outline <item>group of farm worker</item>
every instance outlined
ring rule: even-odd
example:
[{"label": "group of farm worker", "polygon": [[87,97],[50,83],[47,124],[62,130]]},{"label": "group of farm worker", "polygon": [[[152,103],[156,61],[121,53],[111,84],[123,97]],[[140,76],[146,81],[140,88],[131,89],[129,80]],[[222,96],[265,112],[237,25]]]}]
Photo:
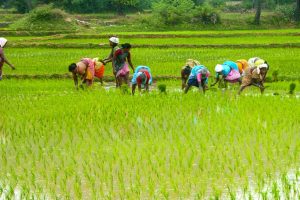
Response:
[{"label": "group of farm worker", "polygon": [[[260,88],[262,94],[265,88],[264,85],[265,80],[269,67],[268,63],[264,60],[258,57],[254,57],[249,59],[248,61],[244,59],[238,60],[236,62],[230,61],[226,61],[222,64],[215,65],[216,81],[210,85],[212,86],[216,85],[220,80],[224,81],[226,87],[228,82],[233,83],[240,83],[240,87],[239,94],[247,87],[252,85]],[[205,93],[205,91],[208,87],[207,85],[210,74],[209,70],[203,65],[202,66],[198,60],[188,59],[185,66],[181,69],[182,88],[186,94],[191,86],[197,87]]]},{"label": "group of farm worker", "polygon": [[8,41],[6,41],[8,40],[4,38],[0,38],[0,80],[2,80],[2,69],[5,63],[8,65],[14,70],[15,68],[8,60],[5,56],[4,51],[4,49]]},{"label": "group of farm worker", "polygon": [[137,86],[139,91],[144,87],[148,92],[149,88],[149,85],[152,84],[152,77],[150,68],[146,66],[139,66],[135,69],[132,63],[130,51],[131,45],[128,43],[123,44],[119,48],[119,39],[116,37],[110,37],[109,42],[111,48],[111,52],[108,57],[102,60],[98,58],[85,58],[81,59],[78,63],[72,63],[69,67],[69,71],[72,72],[74,81],[76,88],[78,88],[78,76],[81,76],[82,82],[80,85],[82,88],[84,83],[90,86],[93,84],[94,76],[100,79],[101,84],[103,84],[103,77],[105,69],[105,65],[110,62],[112,62],[113,72],[116,82],[116,87],[121,87],[124,81],[130,87],[129,74],[130,73],[129,66],[130,66],[134,73],[133,77],[131,81],[132,85],[132,94],[134,94]]},{"label": "group of farm worker", "polygon": [[[78,89],[78,76],[81,76],[82,82],[80,86],[85,83],[89,86],[91,86],[95,77],[100,79],[101,84],[103,84],[103,77],[105,69],[105,65],[110,62],[112,62],[113,72],[116,82],[116,87],[121,87],[124,81],[130,87],[129,74],[130,72],[129,65],[134,73],[131,81],[132,89],[132,94],[134,94],[137,86],[140,92],[143,87],[148,91],[149,90],[149,86],[152,82],[152,76],[150,68],[146,66],[139,66],[135,69],[132,63],[130,50],[132,46],[128,43],[123,44],[119,48],[119,39],[116,37],[111,37],[109,40],[111,51],[107,58],[100,60],[97,58],[83,58],[77,63],[72,63],[69,67],[69,71],[72,72],[75,85]],[[242,59],[235,62],[231,61],[226,61],[222,64],[218,64],[215,66],[216,80],[211,86],[215,85],[222,79],[225,83],[225,87],[227,86],[227,82],[234,83],[240,83],[241,87],[240,86],[239,94],[247,87],[252,85],[260,88],[262,94],[264,90],[264,83],[269,66],[266,61],[258,57],[254,57],[247,60]],[[185,66],[181,69],[182,88],[186,94],[192,86],[196,86],[204,93],[208,86],[207,86],[210,73],[208,69],[197,60],[188,59]]]},{"label": "group of farm worker", "polygon": [[[140,92],[143,87],[148,91],[149,89],[149,85],[152,84],[152,76],[150,68],[146,66],[139,66],[135,69],[132,63],[130,51],[132,46],[128,43],[123,44],[119,48],[119,39],[116,37],[111,37],[109,41],[111,52],[108,57],[102,60],[98,58],[83,58],[77,63],[72,63],[69,67],[69,71],[72,72],[73,77],[76,88],[78,88],[78,76],[81,78],[82,82],[79,86],[83,87],[83,83],[90,87],[92,85],[95,77],[100,79],[101,84],[103,84],[103,77],[105,69],[105,65],[110,62],[112,62],[113,71],[116,81],[116,87],[120,87],[124,81],[130,87],[129,74],[129,65],[134,73],[131,81],[132,89],[132,94],[134,94],[137,86]],[[224,81],[226,87],[228,82],[233,83],[240,83],[239,95],[247,86],[255,86],[259,88],[262,94],[265,88],[264,83],[269,67],[268,63],[264,60],[258,57],[253,57],[248,60],[242,59],[235,62],[231,61],[226,61],[222,64],[218,64],[215,66],[216,80],[211,86],[216,85],[220,80]],[[207,88],[208,80],[210,73],[208,69],[197,60],[188,59],[185,66],[181,69],[182,88],[186,94],[192,86],[196,86],[204,93]],[[2,80],[2,68],[5,63],[9,65],[14,70],[15,68],[4,55],[4,49],[8,41],[4,38],[0,38],[0,80]]]}]

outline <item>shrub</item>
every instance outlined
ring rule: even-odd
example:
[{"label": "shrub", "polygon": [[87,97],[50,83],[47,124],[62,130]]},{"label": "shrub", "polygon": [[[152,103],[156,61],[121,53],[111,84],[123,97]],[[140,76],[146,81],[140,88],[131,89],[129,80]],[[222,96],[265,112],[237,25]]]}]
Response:
[{"label": "shrub", "polygon": [[130,93],[128,85],[122,85],[120,89],[121,89],[121,93],[124,94],[129,94]]},{"label": "shrub", "polygon": [[211,7],[207,5],[203,6],[200,6],[195,9],[193,17],[193,22],[196,22],[206,24],[216,24],[220,23],[220,15]]},{"label": "shrub", "polygon": [[296,84],[295,83],[291,83],[289,87],[289,94],[292,94],[290,95],[294,94],[295,88],[296,88]]},{"label": "shrub", "polygon": [[166,93],[166,85],[164,84],[160,84],[159,86],[158,84],[158,88],[160,92],[161,93]]},{"label": "shrub", "polygon": [[281,5],[283,6],[279,6],[275,9],[275,13],[278,19],[283,20],[281,21],[289,22],[293,21],[295,14],[295,10],[293,6],[291,5]]},{"label": "shrub", "polygon": [[274,70],[272,74],[273,81],[276,81],[274,82],[278,81],[278,70]]},{"label": "shrub", "polygon": [[191,22],[192,17],[192,12],[194,8],[195,4],[192,0],[162,0],[158,2],[153,4],[153,12],[158,21],[166,25],[174,25]]},{"label": "shrub", "polygon": [[29,13],[23,18],[17,21],[13,26],[13,28],[24,30],[54,30],[73,29],[75,24],[71,24],[73,23],[67,21],[68,15],[63,11],[59,9],[54,9],[52,5],[43,5],[33,10]]}]

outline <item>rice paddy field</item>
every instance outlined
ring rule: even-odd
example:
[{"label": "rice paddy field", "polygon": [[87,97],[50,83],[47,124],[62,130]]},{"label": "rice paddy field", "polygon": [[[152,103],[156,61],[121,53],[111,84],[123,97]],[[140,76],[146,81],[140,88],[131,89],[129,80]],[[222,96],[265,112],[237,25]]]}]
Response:
[{"label": "rice paddy field", "polygon": [[[121,43],[129,42],[133,44],[132,59],[135,66],[142,65],[149,65],[154,77],[164,76],[172,78],[157,79],[149,92],[135,95],[114,88],[113,83],[106,81],[102,87],[97,81],[91,89],[75,90],[73,82],[69,77],[54,79],[47,79],[48,74],[64,75],[68,73],[68,65],[85,57],[106,57],[109,53],[106,34],[99,34],[99,38],[94,34],[64,34],[48,36],[8,36],[9,43],[5,51],[7,57],[18,70],[12,71],[4,65],[4,77],[0,84],[0,199],[256,199],[300,199],[300,57],[299,29],[291,30],[231,31],[120,33]],[[177,79],[186,59],[193,58],[198,60],[212,72],[216,64],[228,60],[247,58],[258,56],[267,60],[270,65],[268,80],[272,80],[272,73],[277,69],[281,82],[267,82],[265,92],[262,96],[257,88],[246,89],[241,96],[237,95],[238,85],[232,85],[226,90],[210,87],[204,96],[195,89],[184,95],[181,91],[181,82]],[[160,93],[156,86],[162,84],[167,85],[167,93]],[[291,82],[297,86],[293,95],[288,93]],[[106,67],[106,75],[112,76],[111,67],[109,63]]]}]

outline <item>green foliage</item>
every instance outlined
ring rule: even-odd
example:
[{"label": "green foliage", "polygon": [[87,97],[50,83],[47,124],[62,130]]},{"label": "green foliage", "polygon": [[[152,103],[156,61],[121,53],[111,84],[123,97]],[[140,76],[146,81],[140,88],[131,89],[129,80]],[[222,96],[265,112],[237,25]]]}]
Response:
[{"label": "green foliage", "polygon": [[221,20],[220,16],[216,10],[212,8],[212,7],[208,5],[206,5],[202,6],[196,7],[195,11],[194,9],[193,22],[194,22],[206,24],[217,24],[221,22]]},{"label": "green foliage", "polygon": [[154,19],[154,23],[157,25],[167,25],[172,26],[182,24],[198,23],[207,24],[216,24],[220,22],[220,15],[210,6],[206,4],[199,6],[195,6],[194,2],[190,0],[176,1],[165,0],[161,0],[153,5],[153,10],[155,18]]},{"label": "green foliage", "polygon": [[215,8],[219,8],[225,5],[225,1],[223,0],[208,0],[208,2],[211,6]]},{"label": "green foliage", "polygon": [[195,5],[192,0],[162,0],[158,2],[153,4],[153,11],[155,18],[155,20],[161,24],[168,25],[176,25],[184,23],[189,23],[193,17],[192,14]]},{"label": "green foliage", "polygon": [[278,74],[279,74],[278,70],[274,70],[272,74],[272,77],[273,81],[276,81],[274,82],[278,81]]},{"label": "green foliage", "polygon": [[277,6],[275,11],[276,17],[280,20],[284,22],[290,22],[294,20],[295,13],[295,9],[293,5],[283,5],[281,6]]},{"label": "green foliage", "polygon": [[124,94],[129,94],[130,92],[128,85],[122,85],[120,89],[121,89],[121,93]]},{"label": "green foliage", "polygon": [[296,88],[296,84],[295,83],[291,83],[289,87],[289,94],[292,94],[290,95],[294,94],[295,88]]},{"label": "green foliage", "polygon": [[[242,198],[257,192],[265,192],[269,197],[273,190],[272,183],[280,181],[279,177],[290,169],[295,169],[293,174],[299,174],[299,152],[300,138],[299,134],[300,129],[299,122],[300,102],[298,98],[265,96],[246,96],[236,97],[235,93],[208,92],[205,97],[197,92],[191,92],[186,95],[178,92],[170,92],[166,95],[161,95],[154,91],[146,95],[137,96],[123,95],[117,90],[104,91],[98,86],[88,91],[76,91],[71,80],[19,80],[13,79],[0,82],[0,104],[2,108],[0,118],[1,133],[0,138],[0,190],[2,199],[13,199],[15,185],[19,188],[23,199],[83,199],[116,199],[211,199],[215,198],[230,199],[228,190]],[[288,194],[295,194],[299,187],[298,178],[290,175],[291,187],[277,187]],[[262,182],[262,186],[258,189],[257,184]],[[172,83],[178,86],[179,80]],[[289,199],[298,199],[291,195]]]},{"label": "green foliage", "polygon": [[14,23],[12,27],[19,30],[35,30],[33,31],[42,30],[70,30],[75,28],[73,24],[69,21],[67,21],[67,15],[64,11],[57,9],[52,9],[54,8],[50,5],[45,5],[37,8],[33,10],[23,18]]},{"label": "green foliage", "polygon": [[161,93],[166,93],[166,86],[167,88],[166,84],[160,84],[159,86],[158,84],[158,88],[160,92]]},{"label": "green foliage", "polygon": [[49,4],[51,3],[56,6],[70,12],[83,13],[88,13],[109,12],[107,11],[122,13],[131,9],[146,9],[150,8],[153,0],[111,0],[113,1],[107,0],[5,0],[5,5],[11,6],[16,8],[18,12],[22,13],[26,13],[35,8],[39,5],[44,4]]}]

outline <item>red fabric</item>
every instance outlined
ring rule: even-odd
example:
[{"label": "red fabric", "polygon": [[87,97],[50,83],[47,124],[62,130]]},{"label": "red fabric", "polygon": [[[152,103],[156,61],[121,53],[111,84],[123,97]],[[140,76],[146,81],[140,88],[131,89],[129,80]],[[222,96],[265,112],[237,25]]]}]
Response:
[{"label": "red fabric", "polygon": [[[147,70],[143,69],[142,69],[138,72],[142,72],[146,77],[146,84],[149,84],[150,76],[150,74]],[[143,83],[142,80],[141,76],[137,77],[137,84],[139,84],[139,85]]]},{"label": "red fabric", "polygon": [[2,67],[4,63],[4,53],[2,48],[0,46],[0,67]]},{"label": "red fabric", "polygon": [[123,54],[122,49],[118,49],[115,53],[115,54],[113,55],[118,56]]},{"label": "red fabric", "polygon": [[136,80],[138,85],[141,85],[142,83],[142,78],[140,76],[136,78],[138,79]]}]

